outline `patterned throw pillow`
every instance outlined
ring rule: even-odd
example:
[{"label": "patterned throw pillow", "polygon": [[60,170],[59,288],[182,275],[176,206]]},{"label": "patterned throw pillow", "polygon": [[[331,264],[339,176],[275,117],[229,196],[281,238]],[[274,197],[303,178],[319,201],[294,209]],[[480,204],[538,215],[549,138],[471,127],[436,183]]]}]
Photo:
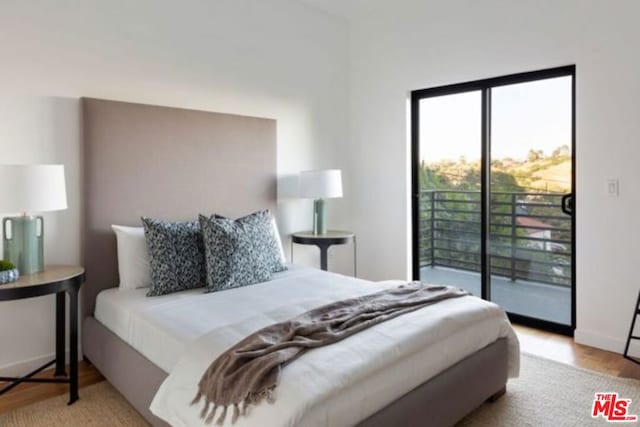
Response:
[{"label": "patterned throw pillow", "polygon": [[[269,210],[261,210],[237,219],[234,222],[239,225],[250,224],[256,228],[256,233],[254,243],[257,247],[256,250],[263,252],[264,257],[266,257],[273,273],[287,270],[284,253],[282,246],[275,219]],[[220,219],[229,219],[221,215],[215,213],[214,217]]]},{"label": "patterned throw pillow", "polygon": [[[274,256],[273,232],[270,221],[265,221],[264,217],[270,217],[269,211],[261,211],[238,220],[234,220],[218,216],[206,217],[200,215],[200,220],[205,248],[205,253],[207,276],[207,291],[211,292],[245,286],[269,280],[275,267]],[[278,271],[285,268],[283,264]]]},{"label": "patterned throw pillow", "polygon": [[184,222],[174,222],[142,217],[146,241],[149,248],[151,272],[151,286],[147,296],[156,296],[204,286],[206,279],[206,272],[204,260],[204,252],[201,229],[198,221]]}]

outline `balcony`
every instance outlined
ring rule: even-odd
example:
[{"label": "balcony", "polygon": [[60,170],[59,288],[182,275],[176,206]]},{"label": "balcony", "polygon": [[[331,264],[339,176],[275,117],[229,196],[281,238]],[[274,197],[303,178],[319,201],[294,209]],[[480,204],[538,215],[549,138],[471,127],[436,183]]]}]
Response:
[{"label": "balcony", "polygon": [[[572,270],[571,217],[561,213],[561,195],[556,193],[492,192],[490,202],[489,247],[492,300],[504,307],[507,311],[564,324],[570,324]],[[480,296],[480,212],[481,204],[479,191],[434,190],[420,192],[419,233],[419,255],[421,280],[429,282],[456,285],[464,288],[476,295]]]}]

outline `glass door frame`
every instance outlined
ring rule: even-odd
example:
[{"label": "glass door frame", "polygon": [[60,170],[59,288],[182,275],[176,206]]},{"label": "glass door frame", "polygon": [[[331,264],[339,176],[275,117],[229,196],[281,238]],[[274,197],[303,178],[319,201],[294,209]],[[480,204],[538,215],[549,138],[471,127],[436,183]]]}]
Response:
[{"label": "glass door frame", "polygon": [[411,96],[411,171],[412,249],[412,274],[414,280],[420,280],[420,262],[419,258],[420,230],[419,225],[420,205],[419,201],[420,129],[419,120],[421,99],[473,91],[481,91],[481,127],[481,151],[482,155],[480,172],[481,176],[481,242],[480,251],[481,273],[481,298],[491,301],[491,286],[489,238],[490,195],[491,151],[491,90],[496,87],[561,77],[572,77],[571,110],[571,151],[572,155],[571,164],[572,168],[571,175],[572,212],[571,219],[571,251],[572,255],[571,276],[571,324],[567,325],[518,314],[506,312],[511,322],[566,335],[573,336],[576,323],[576,154],[576,68],[574,64],[555,68],[515,74],[468,82],[412,91]]}]

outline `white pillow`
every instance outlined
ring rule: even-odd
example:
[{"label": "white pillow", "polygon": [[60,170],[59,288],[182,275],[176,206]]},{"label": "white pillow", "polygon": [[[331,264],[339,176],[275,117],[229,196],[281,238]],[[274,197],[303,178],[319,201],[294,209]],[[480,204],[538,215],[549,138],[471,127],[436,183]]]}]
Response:
[{"label": "white pillow", "polygon": [[112,225],[112,228],[116,235],[117,243],[118,268],[120,280],[119,288],[123,289],[135,289],[149,287],[151,283],[149,252],[144,233],[144,227],[132,227]]},{"label": "white pillow", "polygon": [[282,264],[283,265],[287,264],[286,263],[286,258],[283,247],[281,239],[280,234],[275,217],[276,216],[272,215],[272,223],[273,231],[279,249],[279,253]]}]

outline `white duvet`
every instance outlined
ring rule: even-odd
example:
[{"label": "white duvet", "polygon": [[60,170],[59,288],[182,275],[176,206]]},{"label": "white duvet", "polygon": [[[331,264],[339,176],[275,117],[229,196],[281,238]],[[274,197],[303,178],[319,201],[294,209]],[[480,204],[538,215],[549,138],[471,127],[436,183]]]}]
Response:
[{"label": "white duvet", "polygon": [[[276,403],[264,403],[250,407],[249,415],[238,419],[236,427],[312,426],[349,426],[357,423],[469,355],[500,338],[508,338],[509,377],[517,377],[519,370],[519,347],[517,339],[505,314],[497,305],[471,296],[447,300],[385,322],[348,338],[336,344],[309,351],[284,369],[276,393]],[[158,391],[150,407],[153,413],[173,426],[195,426],[206,425],[199,417],[201,405],[190,406],[202,374],[216,357],[234,344],[259,328],[288,319],[309,310],[334,301],[375,292],[391,286],[397,286],[400,282],[374,283],[310,269],[301,269],[282,275],[271,281],[251,286],[204,295],[200,298],[176,299],[174,307],[169,299],[162,309],[172,311],[172,318],[187,319],[189,312],[199,313],[199,328],[210,332],[184,346],[183,354],[172,367],[170,374]],[[231,425],[229,415],[224,424]],[[203,309],[209,314],[203,317]]]}]

